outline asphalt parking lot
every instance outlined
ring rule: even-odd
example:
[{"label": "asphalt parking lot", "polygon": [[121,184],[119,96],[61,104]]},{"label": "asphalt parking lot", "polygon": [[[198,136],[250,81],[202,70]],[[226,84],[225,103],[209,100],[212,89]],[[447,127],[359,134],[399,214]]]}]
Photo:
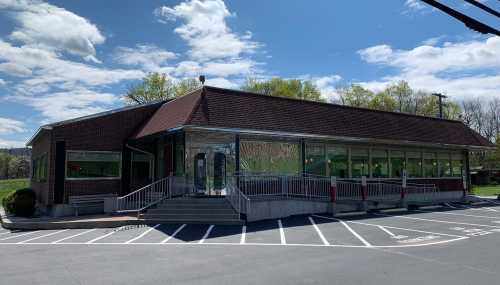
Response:
[{"label": "asphalt parking lot", "polygon": [[476,206],[454,204],[439,208],[428,208],[417,211],[393,211],[335,218],[325,215],[307,215],[250,223],[245,226],[185,225],[181,224],[133,226],[110,229],[83,229],[13,232],[0,228],[0,269],[0,284],[269,284],[423,284],[498,284],[500,277],[500,203],[492,202]]}]

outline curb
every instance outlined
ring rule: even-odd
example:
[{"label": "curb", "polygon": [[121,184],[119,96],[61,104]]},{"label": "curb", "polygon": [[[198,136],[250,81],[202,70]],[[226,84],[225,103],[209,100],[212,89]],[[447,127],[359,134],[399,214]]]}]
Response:
[{"label": "curb", "polygon": [[125,226],[130,225],[137,225],[148,224],[141,220],[130,220],[108,221],[84,221],[62,222],[13,222],[9,217],[5,215],[4,211],[0,207],[0,218],[1,226],[6,229],[13,230],[48,230],[71,229],[81,229],[104,228],[109,228]]}]

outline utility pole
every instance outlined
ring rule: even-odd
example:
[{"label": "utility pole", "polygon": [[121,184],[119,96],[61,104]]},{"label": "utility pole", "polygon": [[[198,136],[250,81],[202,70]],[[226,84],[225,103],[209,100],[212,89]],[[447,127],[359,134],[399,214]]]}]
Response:
[{"label": "utility pole", "polygon": [[440,93],[432,93],[431,95],[438,97],[439,103],[439,118],[443,119],[443,104],[442,100],[443,98],[447,98],[448,97]]}]

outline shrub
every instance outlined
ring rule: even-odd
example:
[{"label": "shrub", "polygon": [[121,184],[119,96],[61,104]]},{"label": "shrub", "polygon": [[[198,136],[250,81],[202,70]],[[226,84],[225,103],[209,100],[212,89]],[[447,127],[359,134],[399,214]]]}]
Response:
[{"label": "shrub", "polygon": [[15,191],[11,193],[3,199],[2,204],[6,211],[17,216],[26,217],[32,217],[35,211],[36,197],[35,192],[29,188],[25,188],[21,189]]}]

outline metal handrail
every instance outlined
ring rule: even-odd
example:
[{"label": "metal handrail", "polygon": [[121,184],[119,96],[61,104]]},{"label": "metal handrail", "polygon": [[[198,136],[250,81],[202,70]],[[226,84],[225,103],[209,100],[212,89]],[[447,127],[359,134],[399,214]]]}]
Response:
[{"label": "metal handrail", "polygon": [[174,176],[170,176],[159,180],[152,183],[121,197],[118,197],[116,201],[116,206],[117,212],[121,213],[132,212],[139,212],[156,204],[167,198],[171,198],[172,193]]},{"label": "metal handrail", "polygon": [[228,177],[226,187],[226,198],[237,212],[241,215],[242,214],[247,214],[250,210],[250,200],[238,187],[235,182],[238,179],[234,177]]}]

